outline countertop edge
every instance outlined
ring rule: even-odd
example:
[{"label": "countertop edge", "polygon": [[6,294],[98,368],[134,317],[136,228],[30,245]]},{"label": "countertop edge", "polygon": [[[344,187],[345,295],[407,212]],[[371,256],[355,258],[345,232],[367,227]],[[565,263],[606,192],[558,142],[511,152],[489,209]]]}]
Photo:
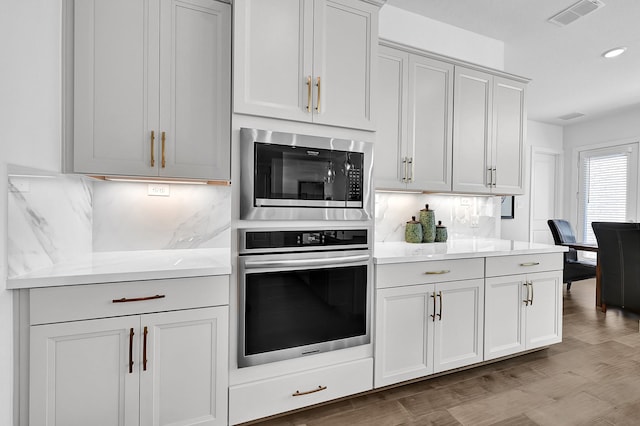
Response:
[{"label": "countertop edge", "polygon": [[7,290],[15,290],[32,288],[90,284],[100,284],[118,282],[141,281],[165,279],[175,279],[208,276],[227,275],[231,274],[231,265],[226,266],[203,268],[196,268],[189,270],[171,270],[124,272],[61,276],[23,278],[9,278],[6,280],[7,284]]}]

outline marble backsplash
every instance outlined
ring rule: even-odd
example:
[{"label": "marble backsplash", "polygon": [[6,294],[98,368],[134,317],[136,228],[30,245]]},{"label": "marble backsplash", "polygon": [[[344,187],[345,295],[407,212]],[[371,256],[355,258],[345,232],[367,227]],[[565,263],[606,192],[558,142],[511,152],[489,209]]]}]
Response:
[{"label": "marble backsplash", "polygon": [[489,196],[471,196],[376,192],[375,201],[375,242],[383,242],[404,241],[404,235],[406,223],[413,216],[419,217],[419,211],[429,204],[429,209],[435,211],[436,224],[439,220],[447,228],[449,239],[477,237],[488,238],[499,238],[500,232],[501,198]]},{"label": "marble backsplash", "polygon": [[75,257],[95,252],[203,248],[230,248],[231,202],[231,188],[221,186],[168,184],[169,196],[149,196],[149,184],[142,183],[97,181],[81,175],[67,175],[28,170],[13,166],[8,168],[8,194],[7,253],[8,277],[15,277],[35,270],[70,261]]}]

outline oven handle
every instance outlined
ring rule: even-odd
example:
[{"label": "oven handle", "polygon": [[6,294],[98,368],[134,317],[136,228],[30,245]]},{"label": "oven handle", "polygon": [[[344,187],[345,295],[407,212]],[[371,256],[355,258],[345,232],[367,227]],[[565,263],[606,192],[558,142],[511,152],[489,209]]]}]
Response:
[{"label": "oven handle", "polygon": [[276,260],[266,261],[246,261],[244,265],[246,269],[272,267],[309,266],[330,265],[350,263],[364,261],[368,261],[371,255],[367,254],[365,255],[358,255],[337,257],[313,259]]}]

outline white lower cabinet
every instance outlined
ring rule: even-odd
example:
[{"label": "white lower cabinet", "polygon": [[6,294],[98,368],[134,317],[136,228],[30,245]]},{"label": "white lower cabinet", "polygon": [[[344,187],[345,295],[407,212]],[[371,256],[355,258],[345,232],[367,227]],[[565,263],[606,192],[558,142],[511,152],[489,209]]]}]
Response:
[{"label": "white lower cabinet", "polygon": [[372,378],[373,362],[372,358],[368,358],[330,366],[233,386],[229,390],[229,424],[233,425],[244,422],[316,404],[365,391],[372,389]]},{"label": "white lower cabinet", "polygon": [[[514,256],[487,259],[487,275],[497,273],[498,265],[502,271],[510,271],[509,267],[502,264],[505,259],[523,270],[527,268],[542,269],[551,269],[547,271],[498,276],[490,276],[486,277],[485,302],[485,361],[560,342],[562,338],[562,269],[557,269],[558,264],[562,266],[562,257],[558,255],[551,257],[547,255],[526,257]],[[546,260],[554,261],[546,264]],[[496,263],[496,268],[490,263]]]},{"label": "white lower cabinet", "polygon": [[[469,259],[465,267],[460,261],[448,262],[444,265],[433,262],[406,264],[405,274],[397,274],[394,284],[381,278],[391,276],[384,271],[388,267],[395,271],[400,264],[377,266],[377,273],[374,382],[376,388],[464,366],[483,361],[483,338],[484,300],[483,259]],[[395,285],[414,280],[417,275],[416,268],[423,268],[423,282],[462,273],[478,277],[474,279],[429,284]]]},{"label": "white lower cabinet", "polygon": [[[183,425],[219,426],[227,424],[228,344],[228,309],[226,305],[163,312],[39,324],[30,326],[30,381],[29,424],[50,426]],[[136,304],[142,312],[153,311],[155,301],[171,306],[162,295],[153,295],[145,300],[134,300],[130,303],[107,300],[113,307],[112,314]],[[149,283],[126,283],[138,289],[140,295],[149,288]],[[98,287],[112,284],[81,286],[83,293],[95,286],[98,294],[104,293],[104,289]],[[162,280],[181,282],[183,292],[190,292],[190,280]],[[42,300],[36,290],[30,308],[35,309]],[[221,297],[228,303],[228,277],[226,283]],[[209,296],[219,296],[214,294],[205,294],[201,303],[211,302]],[[53,307],[56,303],[55,296],[50,302]],[[198,278],[196,284],[200,284],[204,278]]]}]

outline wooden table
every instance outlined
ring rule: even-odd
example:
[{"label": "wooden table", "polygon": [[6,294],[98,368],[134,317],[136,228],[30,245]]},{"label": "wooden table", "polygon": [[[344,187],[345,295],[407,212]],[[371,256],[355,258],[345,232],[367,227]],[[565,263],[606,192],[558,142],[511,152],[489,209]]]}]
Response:
[{"label": "wooden table", "polygon": [[[596,268],[596,307],[602,308],[601,297],[601,272],[599,258],[597,255]],[[587,251],[598,253],[598,248],[597,244],[592,244],[586,243],[576,242],[574,243],[563,243],[562,245],[572,248],[576,250]]]}]

